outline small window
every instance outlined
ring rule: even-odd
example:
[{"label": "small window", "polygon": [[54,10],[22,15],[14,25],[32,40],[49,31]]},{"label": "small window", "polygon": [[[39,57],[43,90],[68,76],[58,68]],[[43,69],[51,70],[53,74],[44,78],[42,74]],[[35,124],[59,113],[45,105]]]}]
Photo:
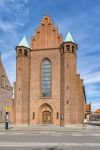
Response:
[{"label": "small window", "polygon": [[10,90],[10,88],[7,84],[6,89],[9,90]]},{"label": "small window", "polygon": [[35,38],[33,38],[33,41],[35,41]]},{"label": "small window", "polygon": [[1,87],[4,88],[5,88],[6,82],[6,78],[3,76],[1,76]]},{"label": "small window", "polygon": [[57,119],[59,119],[59,113],[57,111]]},{"label": "small window", "polygon": [[24,50],[24,55],[27,56],[28,56],[28,51],[26,50]]},{"label": "small window", "polygon": [[68,45],[66,45],[66,49],[68,53],[70,50],[70,46]]},{"label": "small window", "polygon": [[22,49],[19,49],[19,55],[22,55]]},{"label": "small window", "polygon": [[66,103],[69,104],[68,100],[67,99]]},{"label": "small window", "polygon": [[75,49],[74,50],[74,46],[72,46],[72,53],[74,53]]},{"label": "small window", "polygon": [[35,119],[35,113],[33,111],[33,115],[32,118]]}]

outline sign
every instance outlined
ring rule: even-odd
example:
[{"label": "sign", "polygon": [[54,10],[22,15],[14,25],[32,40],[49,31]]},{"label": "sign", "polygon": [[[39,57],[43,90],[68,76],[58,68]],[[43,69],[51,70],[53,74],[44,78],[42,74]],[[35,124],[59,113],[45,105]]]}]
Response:
[{"label": "sign", "polygon": [[8,106],[6,106],[6,112],[8,112]]}]

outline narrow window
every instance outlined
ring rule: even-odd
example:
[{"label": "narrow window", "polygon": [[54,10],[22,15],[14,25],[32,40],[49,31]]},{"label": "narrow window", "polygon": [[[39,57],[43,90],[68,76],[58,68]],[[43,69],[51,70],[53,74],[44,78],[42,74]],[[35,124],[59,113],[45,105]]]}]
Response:
[{"label": "narrow window", "polygon": [[26,50],[24,50],[24,55],[27,56],[28,56],[28,51]]},{"label": "narrow window", "polygon": [[31,118],[35,119],[35,113],[33,111],[33,117]]},{"label": "narrow window", "polygon": [[74,53],[74,46],[72,46],[72,53]]},{"label": "narrow window", "polygon": [[6,78],[3,76],[1,76],[1,87],[4,88],[5,88],[6,82]]},{"label": "narrow window", "polygon": [[51,92],[50,88],[51,90],[51,64],[49,60],[47,58],[44,62],[43,60],[42,67],[42,96],[45,97],[50,97]]},{"label": "narrow window", "polygon": [[19,56],[23,55],[22,54],[22,49],[19,49]]},{"label": "narrow window", "polygon": [[69,104],[68,99],[66,103]]},{"label": "narrow window", "polygon": [[59,113],[57,111],[57,119],[59,119]]},{"label": "narrow window", "polygon": [[66,49],[68,53],[70,50],[70,46],[68,45],[66,45]]}]

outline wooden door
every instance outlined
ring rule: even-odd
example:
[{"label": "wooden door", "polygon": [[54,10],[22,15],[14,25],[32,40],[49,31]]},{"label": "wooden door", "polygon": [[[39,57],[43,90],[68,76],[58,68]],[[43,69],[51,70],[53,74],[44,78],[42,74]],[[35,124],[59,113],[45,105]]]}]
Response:
[{"label": "wooden door", "polygon": [[51,112],[49,111],[44,111],[42,114],[42,119],[43,123],[48,124],[52,123],[51,122]]}]

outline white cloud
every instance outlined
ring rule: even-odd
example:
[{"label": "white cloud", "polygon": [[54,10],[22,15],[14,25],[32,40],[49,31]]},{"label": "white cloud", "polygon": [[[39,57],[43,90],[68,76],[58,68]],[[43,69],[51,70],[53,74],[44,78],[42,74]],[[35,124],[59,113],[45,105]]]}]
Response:
[{"label": "white cloud", "polygon": [[99,83],[100,81],[100,71],[99,71],[85,75],[84,76],[84,83],[86,84]]},{"label": "white cloud", "polygon": [[9,32],[13,33],[14,28],[14,24],[7,22],[3,22],[5,21],[0,20],[0,30],[1,28],[4,32],[8,33]]},{"label": "white cloud", "polygon": [[14,50],[12,51],[10,51],[2,53],[2,57],[3,61],[6,61],[7,59],[11,59],[9,58],[15,54]]}]

